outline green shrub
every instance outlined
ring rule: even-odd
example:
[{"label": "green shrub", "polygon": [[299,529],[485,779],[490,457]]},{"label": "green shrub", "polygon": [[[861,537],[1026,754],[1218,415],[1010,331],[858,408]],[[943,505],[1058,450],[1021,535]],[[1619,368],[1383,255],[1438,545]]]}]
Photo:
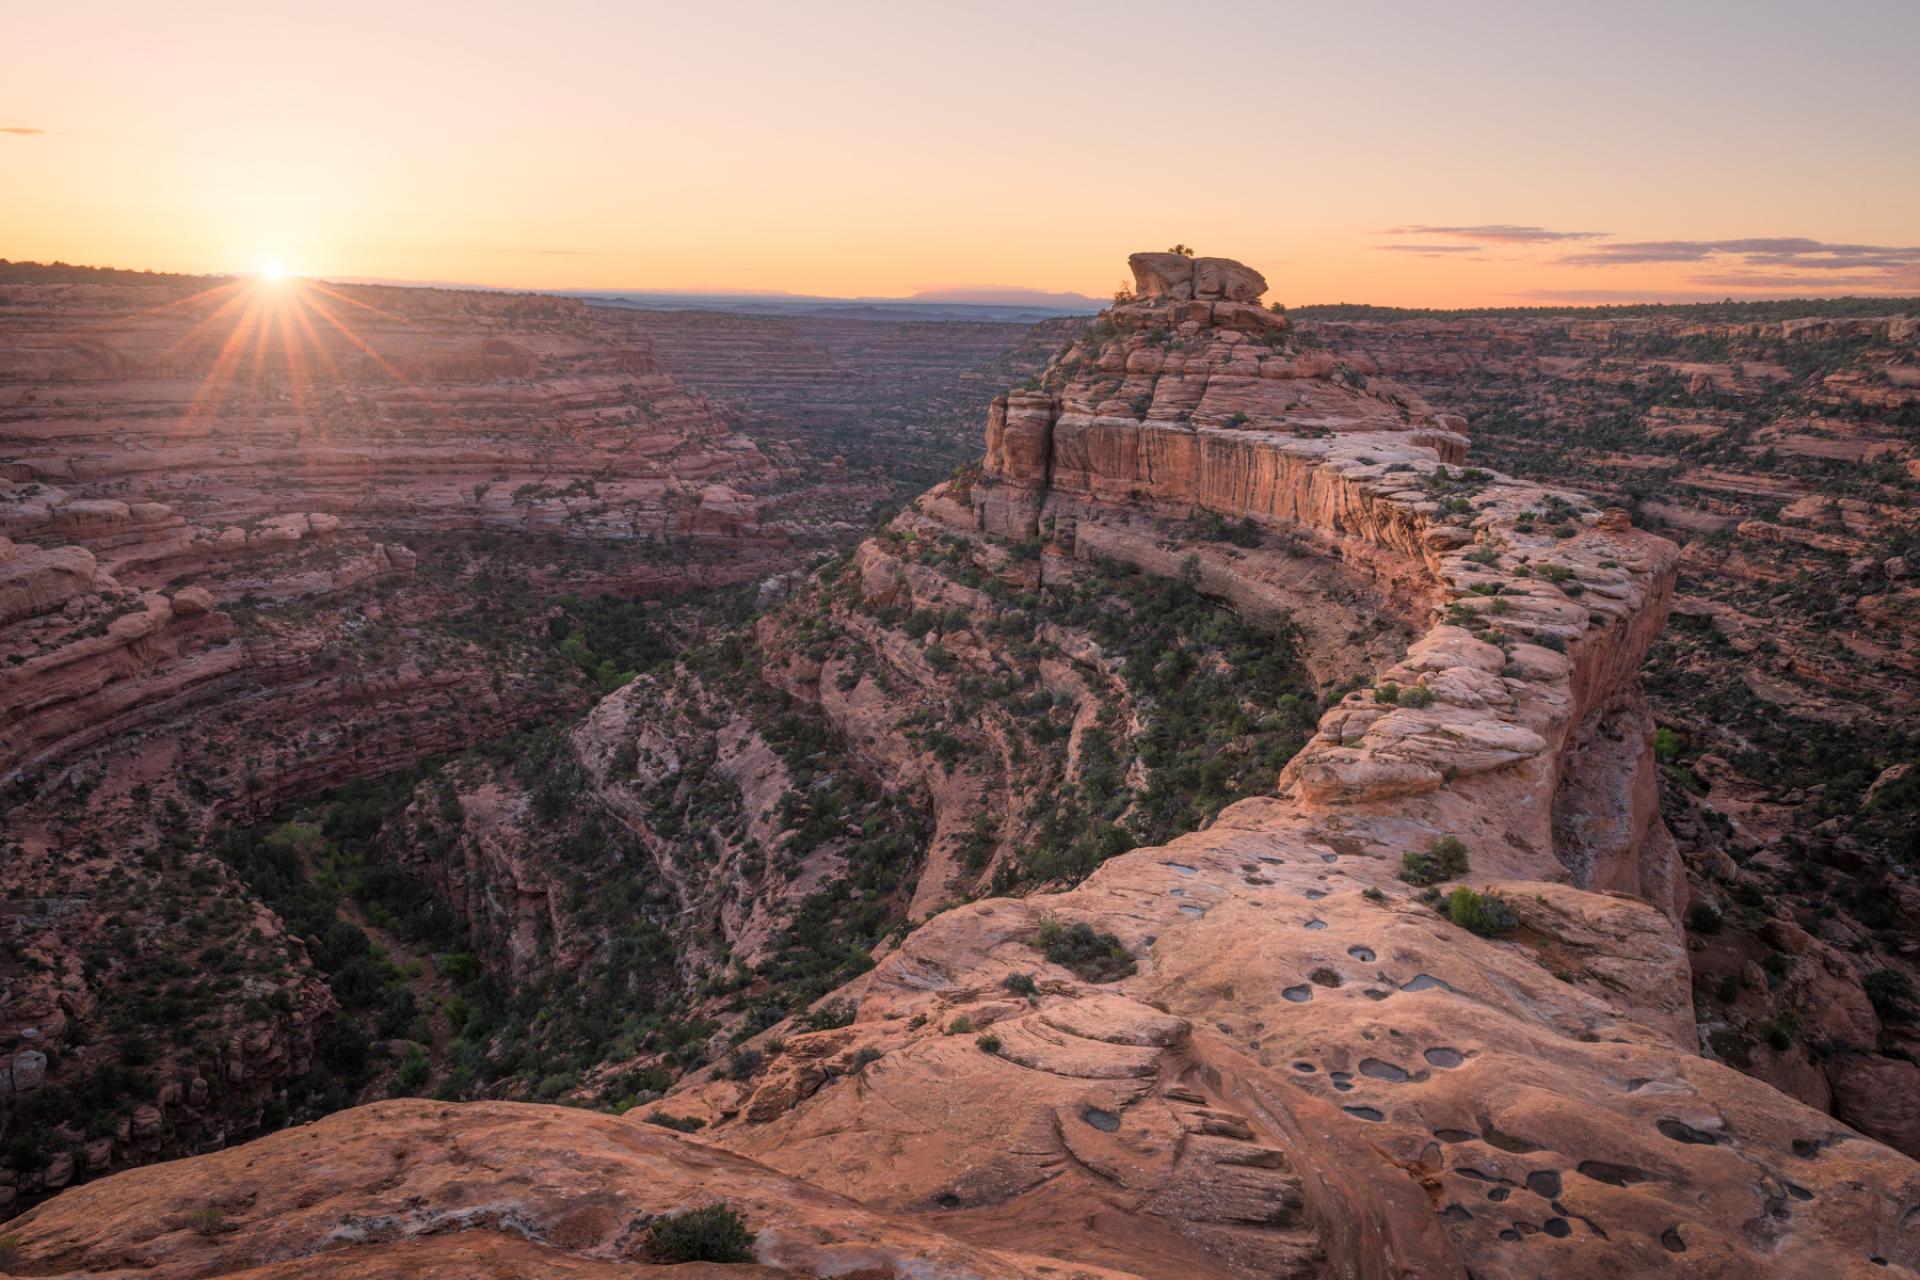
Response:
[{"label": "green shrub", "polygon": [[746,1263],[754,1261],[753,1246],[757,1233],[749,1231],[738,1213],[726,1204],[715,1204],[654,1220],[648,1227],[645,1238],[646,1250],[653,1259],[668,1264],[688,1262]]},{"label": "green shrub", "polygon": [[683,1133],[692,1133],[704,1127],[705,1121],[694,1117],[680,1117],[656,1111],[647,1115],[645,1119],[649,1123]]},{"label": "green shrub", "polygon": [[997,1055],[1002,1047],[1002,1040],[996,1035],[989,1033],[978,1036],[975,1043],[980,1050],[990,1055]]},{"label": "green shrub", "polygon": [[947,1034],[952,1035],[966,1034],[973,1030],[973,1024],[970,1016],[962,1014],[954,1018],[947,1028]]},{"label": "green shrub", "polygon": [[1465,886],[1455,887],[1447,902],[1447,914],[1454,924],[1478,935],[1492,937],[1510,932],[1517,927],[1518,921],[1512,910],[1497,894],[1477,892]]},{"label": "green shrub", "polygon": [[1015,973],[1007,976],[1003,981],[1003,985],[1009,990],[1021,996],[1031,997],[1037,993],[1037,984],[1032,975],[1025,973]]},{"label": "green shrub", "polygon": [[1433,838],[1425,852],[1408,852],[1403,855],[1402,879],[1415,886],[1426,887],[1466,874],[1470,869],[1468,852],[1464,842],[1453,836]]},{"label": "green shrub", "polygon": [[1398,701],[1400,705],[1415,708],[1422,708],[1432,705],[1436,698],[1434,692],[1425,685],[1412,685],[1401,690]]},{"label": "green shrub", "polygon": [[1085,981],[1097,983],[1114,981],[1134,973],[1137,967],[1133,956],[1114,934],[1096,932],[1086,921],[1067,926],[1056,917],[1050,916],[1043,920],[1033,942],[1046,956],[1048,960],[1067,968]]},{"label": "green shrub", "polygon": [[1906,1021],[1910,1016],[1914,993],[1910,979],[1901,971],[1890,969],[1880,969],[1867,974],[1862,982],[1863,989],[1879,1015],[1886,1021]]},{"label": "green shrub", "polygon": [[1703,902],[1692,905],[1686,913],[1686,925],[1689,931],[1704,935],[1718,934],[1723,926],[1723,918],[1718,909],[1708,903]]},{"label": "green shrub", "polygon": [[1374,690],[1376,701],[1390,705],[1398,703],[1402,690],[1396,683],[1387,682],[1378,686]]},{"label": "green shrub", "polygon": [[800,1017],[798,1021],[810,1030],[815,1031],[833,1029],[849,1025],[854,1021],[857,1010],[853,1003],[844,999],[837,998],[827,1001]]}]

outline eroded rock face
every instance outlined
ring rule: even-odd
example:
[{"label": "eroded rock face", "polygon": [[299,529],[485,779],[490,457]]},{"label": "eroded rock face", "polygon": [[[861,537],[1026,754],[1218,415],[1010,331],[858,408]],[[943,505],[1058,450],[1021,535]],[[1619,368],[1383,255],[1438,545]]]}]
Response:
[{"label": "eroded rock face", "polygon": [[[918,520],[1028,539],[1065,554],[1145,511],[1210,511],[1315,540],[1356,578],[1425,610],[1426,633],[1323,717],[1321,733],[1284,771],[1276,797],[1241,801],[1204,832],[1114,858],[1070,893],[974,903],[936,916],[845,992],[859,1018],[843,1031],[795,1035],[761,1075],[684,1086],[668,1105],[709,1119],[711,1140],[896,1211],[939,1211],[977,1242],[1039,1242],[1074,1262],[1152,1267],[1153,1274],[1571,1275],[1867,1274],[1920,1259],[1909,1208],[1920,1195],[1920,1166],[1756,1080],[1698,1056],[1673,847],[1648,796],[1651,728],[1631,684],[1670,599],[1676,549],[1579,497],[1459,466],[1459,425],[1366,373],[1277,339],[1251,344],[1252,315],[1183,312],[1150,299],[1118,308],[1033,391],[1010,396],[989,422],[989,471],[1002,482],[922,500]],[[1515,931],[1483,939],[1434,911],[1399,876],[1402,857],[1453,837],[1469,851],[1465,885],[1509,903]],[[1139,969],[1105,984],[1045,958],[1034,944],[1048,918],[1113,933]]]},{"label": "eroded rock face", "polygon": [[1223,301],[1254,303],[1267,291],[1267,283],[1259,272],[1230,259],[1211,257],[1198,258],[1171,252],[1139,253],[1129,256],[1129,266],[1134,275],[1136,296],[1145,299]]},{"label": "eroded rock face", "polygon": [[754,1265],[660,1267],[659,1274],[680,1277],[903,1274],[916,1267],[999,1280],[1043,1274],[1032,1260],[988,1251],[779,1175],[766,1167],[631,1121],[566,1108],[492,1103],[457,1106],[421,1101],[381,1103],[197,1160],[138,1170],[78,1189],[8,1225],[24,1257],[68,1273],[103,1274],[134,1270],[153,1277],[464,1276],[593,1277],[655,1273],[644,1252],[645,1229],[654,1218],[720,1201],[734,1206],[757,1233]]},{"label": "eroded rock face", "polygon": [[[761,1256],[803,1270],[900,1269],[912,1249],[975,1273],[1225,1277],[1879,1275],[1920,1264],[1920,1164],[1700,1052],[1672,845],[1648,796],[1651,729],[1633,682],[1671,600],[1677,549],[1579,495],[1463,466],[1462,424],[1358,363],[1295,343],[1283,318],[1175,276],[1106,316],[1029,391],[1008,395],[988,420],[988,473],[935,488],[799,606],[851,591],[876,612],[843,618],[877,657],[870,671],[796,643],[764,678],[832,708],[855,756],[924,781],[934,771],[897,744],[902,693],[936,689],[944,665],[983,681],[1005,672],[994,641],[1012,607],[980,584],[991,571],[1021,585],[1107,557],[1188,580],[1236,608],[1297,608],[1307,655],[1330,683],[1359,675],[1265,795],[1239,801],[1203,830],[1110,858],[1073,889],[938,908],[832,997],[853,1015],[776,1024],[666,1097],[658,1112],[703,1122],[699,1187],[785,1229],[830,1186],[838,1232],[916,1223],[891,1254]],[[514,1234],[589,1259],[616,1258],[627,1204],[678,1203],[691,1175],[651,1165],[642,1191],[604,1153],[654,1139],[642,1121],[569,1116],[560,1167],[544,1146],[492,1147],[499,1107],[433,1108],[455,1150],[471,1126],[480,1169],[528,1168],[540,1195],[514,1194]],[[148,1220],[165,1214],[144,1199],[163,1175],[188,1200],[228,1185],[250,1152],[293,1153],[266,1209],[293,1222],[278,1256],[372,1247],[320,1227],[370,1211],[328,1185],[334,1146],[350,1168],[378,1159],[370,1136],[408,1114],[381,1108],[121,1180]],[[611,796],[676,767],[684,745],[673,727],[605,703],[574,743]],[[24,1219],[22,1240],[36,1264],[102,1272],[134,1261],[90,1222],[105,1211],[68,1195]],[[383,1211],[408,1236],[470,1196],[392,1151]],[[256,1265],[258,1235],[188,1244],[194,1275]],[[1443,914],[1401,871],[1457,842],[1468,864],[1428,872],[1463,903]],[[894,614],[938,603],[979,619],[910,643]],[[756,789],[776,771],[742,731],[716,758]],[[1055,681],[1099,679],[1102,655],[1077,639]],[[735,889],[753,887],[732,831],[719,858]],[[1370,612],[1402,622],[1370,640],[1350,621]],[[679,714],[718,719],[684,678]],[[572,1204],[596,1215],[563,1240],[557,1221]],[[743,908],[728,935],[752,944],[757,925]]]}]

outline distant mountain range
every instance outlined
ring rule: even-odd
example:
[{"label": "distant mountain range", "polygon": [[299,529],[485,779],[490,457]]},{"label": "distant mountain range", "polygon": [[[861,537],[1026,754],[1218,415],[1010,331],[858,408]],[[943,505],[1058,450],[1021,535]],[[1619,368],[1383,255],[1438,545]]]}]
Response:
[{"label": "distant mountain range", "polygon": [[1093,314],[1106,305],[1103,301],[1074,293],[991,287],[956,287],[921,291],[905,298],[839,298],[792,294],[692,293],[621,290],[554,291],[595,304],[658,310],[698,310],[753,314],[829,316],[843,318],[1032,321],[1064,315]]}]

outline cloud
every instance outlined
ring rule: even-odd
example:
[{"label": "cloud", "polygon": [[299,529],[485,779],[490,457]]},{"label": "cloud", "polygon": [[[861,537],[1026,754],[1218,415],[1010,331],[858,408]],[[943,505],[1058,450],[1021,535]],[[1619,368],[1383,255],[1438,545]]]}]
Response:
[{"label": "cloud", "polygon": [[1474,255],[1480,254],[1480,247],[1476,245],[1393,244],[1374,246],[1381,250],[1416,254],[1422,256],[1433,256],[1463,254]]},{"label": "cloud", "polygon": [[1507,296],[1540,303],[1626,304],[1716,302],[1725,299],[1725,292],[1685,291],[1653,289],[1547,288],[1534,288],[1516,292]]},{"label": "cloud", "polygon": [[0,134],[19,136],[39,136],[47,134],[48,130],[41,128],[22,125],[5,124],[0,126]]},{"label": "cloud", "polygon": [[1450,226],[1410,225],[1392,228],[1385,234],[1404,235],[1429,235],[1495,243],[1512,244],[1596,240],[1605,238],[1609,233],[1585,231],[1560,231],[1534,226],[1506,224],[1487,224],[1474,226]]},{"label": "cloud", "polygon": [[1593,267],[1658,263],[1706,262],[1718,258],[1738,258],[1744,266],[1823,272],[1871,269],[1894,271],[1920,266],[1920,247],[1882,246],[1824,242],[1802,237],[1766,237],[1717,240],[1684,240],[1625,242],[1598,245],[1557,259],[1562,266]]}]

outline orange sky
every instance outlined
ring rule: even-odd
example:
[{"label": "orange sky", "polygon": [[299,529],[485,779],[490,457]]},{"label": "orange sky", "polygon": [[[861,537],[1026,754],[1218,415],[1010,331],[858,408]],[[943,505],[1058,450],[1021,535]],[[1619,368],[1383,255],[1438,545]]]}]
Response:
[{"label": "orange sky", "polygon": [[1126,253],[1180,241],[1258,265],[1282,300],[1448,305],[1795,292],[1920,292],[1919,4],[1549,4],[1021,3],[913,4],[361,3],[60,3],[11,14],[0,86],[0,257],[199,271],[251,270],[276,259],[297,273],[523,286],[898,295],[946,285],[1005,285],[1106,295],[1120,282]]}]

